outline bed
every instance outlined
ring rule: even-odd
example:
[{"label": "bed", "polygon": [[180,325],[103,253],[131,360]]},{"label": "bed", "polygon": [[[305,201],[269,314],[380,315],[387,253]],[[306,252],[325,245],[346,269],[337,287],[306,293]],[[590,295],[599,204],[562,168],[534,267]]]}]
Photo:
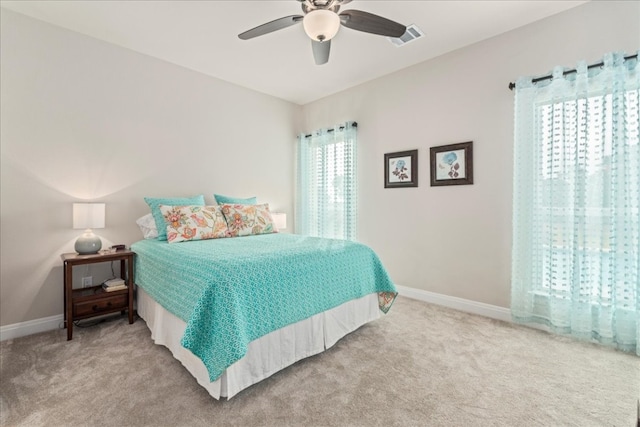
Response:
[{"label": "bed", "polygon": [[260,235],[193,241],[177,244],[147,239],[134,243],[138,314],[148,324],[154,343],[166,346],[203,387],[216,399],[232,397],[241,391],[301,359],[320,353],[357,328],[378,318],[389,310],[397,293],[394,286],[376,254],[366,245],[348,241],[316,238],[290,234],[274,233]]}]

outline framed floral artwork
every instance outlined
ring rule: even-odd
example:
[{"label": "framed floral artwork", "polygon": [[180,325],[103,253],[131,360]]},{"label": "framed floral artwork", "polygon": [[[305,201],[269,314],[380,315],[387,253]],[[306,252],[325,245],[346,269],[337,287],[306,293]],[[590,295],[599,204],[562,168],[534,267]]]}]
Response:
[{"label": "framed floral artwork", "polygon": [[439,146],[430,148],[430,166],[431,186],[464,185],[468,185],[473,184],[473,141],[461,143]]},{"label": "framed floral artwork", "polygon": [[412,187],[418,187],[418,150],[405,151],[385,154],[384,159],[385,188]]}]

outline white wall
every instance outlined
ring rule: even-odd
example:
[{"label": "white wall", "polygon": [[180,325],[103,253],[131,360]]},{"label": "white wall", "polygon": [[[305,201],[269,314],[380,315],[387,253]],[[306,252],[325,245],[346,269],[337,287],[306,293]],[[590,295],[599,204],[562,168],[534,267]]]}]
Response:
[{"label": "white wall", "polygon": [[[558,64],[572,68],[579,59],[597,63],[604,53],[617,50],[635,53],[640,47],[640,2],[609,2],[592,2],[527,26],[384,77],[304,106],[304,128],[308,131],[348,120],[358,121],[360,208],[359,239],[375,249],[397,284],[409,287],[504,307],[510,306],[510,282],[512,175],[513,94],[506,86],[521,75],[544,75]],[[474,140],[474,185],[462,186],[430,187],[429,166],[429,147],[462,142]],[[383,189],[383,153],[419,148],[419,188]],[[401,49],[412,49],[410,43]]]},{"label": "white wall", "polygon": [[[82,230],[72,230],[71,211],[73,202],[82,200],[101,201],[107,204],[105,229],[96,231],[106,246],[116,243],[131,244],[142,237],[134,221],[148,211],[143,196],[185,196],[204,194],[207,201],[213,202],[212,193],[240,196],[258,196],[258,202],[268,202],[277,210],[293,213],[293,155],[300,110],[299,106],[246,89],[2,9],[0,78],[1,90],[1,135],[0,228],[1,232],[0,325],[8,325],[61,314],[63,305],[61,253],[73,251],[73,243]],[[80,267],[79,275],[94,275],[94,282],[105,279],[105,267]]]}]

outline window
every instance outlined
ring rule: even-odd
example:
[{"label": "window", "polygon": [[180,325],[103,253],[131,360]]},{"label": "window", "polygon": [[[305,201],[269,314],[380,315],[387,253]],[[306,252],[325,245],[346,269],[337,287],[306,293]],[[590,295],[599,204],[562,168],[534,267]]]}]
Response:
[{"label": "window", "polygon": [[[596,96],[539,105],[536,112],[540,144],[537,179],[534,188],[534,227],[541,231],[539,244],[542,254],[542,267],[535,291],[545,294],[552,294],[560,298],[570,299],[575,279],[572,269],[580,271],[580,282],[586,282],[578,289],[584,296],[591,295],[608,300],[612,299],[613,272],[610,266],[614,260],[610,258],[616,223],[624,220],[624,215],[638,216],[638,208],[631,205],[622,210],[612,207],[612,181],[621,178],[612,173],[614,124],[613,117],[612,94],[605,94]],[[638,104],[638,90],[625,92],[621,98],[624,105],[618,126],[622,126],[626,141],[620,143],[624,159],[628,166],[638,165],[638,109],[632,107]],[[632,191],[637,188],[638,182],[631,179],[628,188]]]},{"label": "window", "polygon": [[356,163],[357,150],[356,141],[357,123],[350,122],[328,129],[319,130],[309,135],[300,135],[298,139],[298,171],[297,194],[296,233],[320,237],[356,240],[357,194]]}]

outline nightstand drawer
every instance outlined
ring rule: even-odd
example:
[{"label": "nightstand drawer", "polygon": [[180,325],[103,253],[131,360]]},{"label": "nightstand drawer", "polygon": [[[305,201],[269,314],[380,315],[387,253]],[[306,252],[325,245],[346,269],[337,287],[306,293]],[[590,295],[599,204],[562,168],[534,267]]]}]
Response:
[{"label": "nightstand drawer", "polygon": [[74,317],[82,317],[88,315],[95,315],[101,313],[105,313],[128,309],[128,294],[119,294],[112,297],[103,298],[80,302],[74,303],[73,306],[73,313]]}]

